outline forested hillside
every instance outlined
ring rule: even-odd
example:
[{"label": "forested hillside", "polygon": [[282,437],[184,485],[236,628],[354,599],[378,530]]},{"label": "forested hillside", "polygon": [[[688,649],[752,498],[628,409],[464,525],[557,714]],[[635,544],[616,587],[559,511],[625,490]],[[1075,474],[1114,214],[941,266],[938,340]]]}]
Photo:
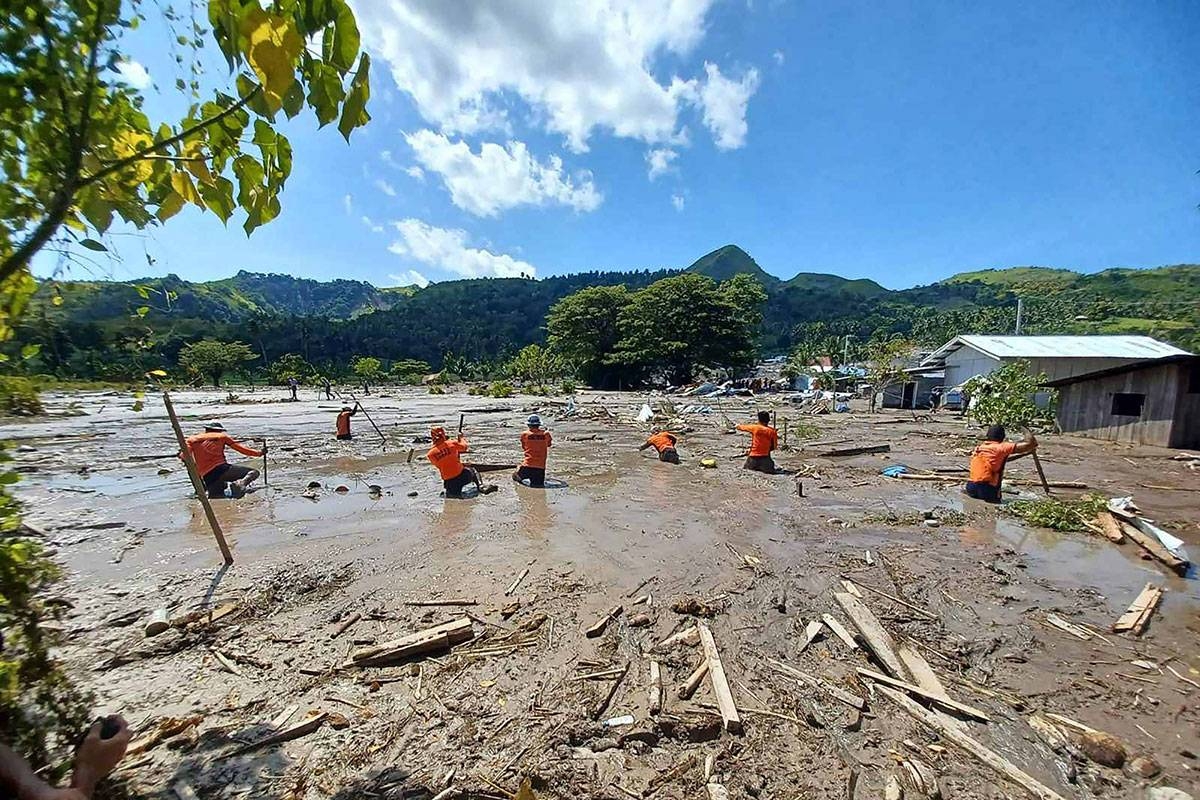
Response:
[{"label": "forested hillside", "polygon": [[[545,341],[545,317],[553,303],[585,287],[624,284],[631,289],[643,288],[671,271],[597,272],[540,279],[475,279],[432,284],[425,288],[380,289],[364,282],[341,280],[326,282],[243,272],[224,280],[192,284],[173,276],[130,282],[43,282],[13,342],[6,345],[11,356],[32,343],[41,350],[16,368],[66,377],[127,378],[150,368],[174,365],[181,346],[204,337],[247,342],[260,357],[255,367],[292,352],[332,373],[345,369],[354,356],[369,355],[386,360],[417,359],[439,367],[447,353],[480,361],[510,356],[526,344]],[[759,339],[762,354],[783,353],[802,342],[849,338],[852,351],[883,335],[900,334],[932,348],[958,333],[1009,333],[1014,329],[1017,297],[1025,298],[1025,333],[1147,333],[1192,350],[1200,349],[1200,266],[1184,265],[1144,270],[1116,269],[1086,276],[1066,270],[1030,267],[963,273],[932,285],[894,291],[868,280],[847,280],[833,275],[802,273],[784,282],[768,274],[744,251],[731,244],[706,255],[686,269],[721,281],[741,273],[757,278],[769,293]]]}]

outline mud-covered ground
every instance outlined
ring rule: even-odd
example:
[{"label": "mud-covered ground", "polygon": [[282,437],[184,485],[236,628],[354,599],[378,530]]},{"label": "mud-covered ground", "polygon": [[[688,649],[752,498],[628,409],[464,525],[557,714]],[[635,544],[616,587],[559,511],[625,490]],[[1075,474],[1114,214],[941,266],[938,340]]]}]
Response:
[{"label": "mud-covered ground", "polygon": [[[855,672],[880,667],[826,629],[801,652],[806,625],[826,613],[850,623],[834,596],[850,579],[897,644],[922,655],[954,699],[985,713],[990,722],[962,721],[966,733],[1064,797],[1144,798],[1152,787],[1200,788],[1200,589],[1123,546],[1093,535],[1030,529],[1002,511],[963,498],[958,484],[892,480],[879,475],[888,463],[933,469],[963,468],[975,434],[958,418],[862,413],[810,416],[779,408],[790,442],[777,461],[795,475],[763,476],[739,468],[744,437],[725,433],[726,419],[744,422],[758,405],[737,398],[709,404],[712,412],[683,414],[682,466],[663,464],[636,450],[649,428],[632,421],[646,395],[582,392],[570,418],[561,399],[521,397],[501,400],[396,389],[363,398],[387,445],[359,413],[351,444],[332,439],[337,403],[257,391],[228,404],[224,392],[180,393],[174,400],[189,432],[215,416],[237,437],[266,437],[270,448],[268,486],[240,500],[214,502],[237,559],[225,570],[181,464],[159,398],[134,413],[128,396],[89,394],[49,397],[51,413],[86,412],[0,426],[15,443],[29,522],[44,531],[69,575],[61,594],[73,603],[62,652],[109,712],[120,711],[140,730],[139,745],[117,774],[127,793],[147,797],[293,798],[464,797],[542,797],[702,797],[709,779],[735,798],[882,798],[887,779],[925,770],[947,798],[1023,797],[1027,793],[916,720]],[[1040,453],[1050,481],[1081,481],[1109,496],[1133,494],[1144,513],[1200,551],[1200,476],[1166,451],[1046,435]],[[525,415],[537,409],[555,436],[546,491],[514,485],[506,472],[490,473],[497,494],[447,502],[419,443],[431,423],[455,429],[463,410],[474,462],[515,463]],[[723,733],[708,680],[685,702],[676,691],[701,660],[700,648],[686,644],[650,653],[652,645],[697,621],[671,607],[687,597],[700,600],[743,719],[744,734]],[[350,652],[468,614],[475,640],[403,666],[343,667]],[[1076,746],[1039,735],[1028,719],[1049,712],[1115,735],[1129,753],[1125,770],[1099,766]],[[1166,588],[1166,599],[1143,636],[1111,634],[1111,625],[1149,581]],[[304,721],[312,709],[327,713],[316,730],[281,744],[243,748]],[[866,700],[862,714],[788,671],[797,669]],[[822,449],[890,443],[891,453],[836,458],[816,456]],[[649,713],[649,660],[660,663],[666,707]],[[142,627],[158,607],[180,624],[150,639]],[[583,633],[618,604],[624,608],[595,639]],[[1008,479],[1036,479],[1029,459],[1010,466]],[[1050,614],[1086,629],[1081,639],[1046,622]],[[475,601],[465,606],[405,605],[435,599]],[[629,714],[633,724],[603,725]]]}]

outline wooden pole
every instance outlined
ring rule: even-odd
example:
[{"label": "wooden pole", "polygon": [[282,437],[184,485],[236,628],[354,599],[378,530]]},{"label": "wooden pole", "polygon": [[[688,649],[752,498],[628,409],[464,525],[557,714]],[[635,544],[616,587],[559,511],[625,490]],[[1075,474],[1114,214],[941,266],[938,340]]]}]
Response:
[{"label": "wooden pole", "polygon": [[350,397],[363,412],[370,423],[385,445],[387,442],[386,437],[382,433],[360,401],[351,393]]},{"label": "wooden pole", "polygon": [[465,414],[460,413],[460,420],[458,428],[458,435],[461,437],[463,430],[465,419]]},{"label": "wooden pole", "polygon": [[[1036,450],[1030,452],[1045,494],[1047,495],[1051,494],[1051,490],[1046,478],[1043,468]],[[1032,436],[1031,431],[1026,426],[1025,431],[1027,435]]]},{"label": "wooden pole", "polygon": [[268,484],[267,445],[267,439],[264,437],[260,440],[262,445],[263,451],[263,486],[267,488]]},{"label": "wooden pole", "polygon": [[226,565],[232,565],[234,560],[218,521],[213,510],[185,437],[174,409],[168,391],[163,391],[163,401],[179,445],[181,455],[186,467],[196,495],[202,506]]}]

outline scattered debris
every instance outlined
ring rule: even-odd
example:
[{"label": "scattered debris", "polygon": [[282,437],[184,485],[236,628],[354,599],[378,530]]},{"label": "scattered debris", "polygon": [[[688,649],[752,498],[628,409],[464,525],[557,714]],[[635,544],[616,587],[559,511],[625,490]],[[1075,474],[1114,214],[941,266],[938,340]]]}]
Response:
[{"label": "scattered debris", "polygon": [[1113,625],[1113,632],[1131,632],[1136,635],[1141,635],[1149,623],[1163,596],[1163,590],[1148,582],[1144,588],[1129,608]]}]

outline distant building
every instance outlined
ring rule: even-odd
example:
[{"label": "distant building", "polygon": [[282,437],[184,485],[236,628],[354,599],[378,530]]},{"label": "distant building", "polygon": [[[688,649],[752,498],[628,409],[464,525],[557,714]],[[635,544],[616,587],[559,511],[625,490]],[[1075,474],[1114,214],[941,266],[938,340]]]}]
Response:
[{"label": "distant building", "polygon": [[1181,354],[1128,364],[1090,373],[1049,381],[1046,385],[1059,391],[1057,418],[1062,431],[1099,439],[1176,448],[1200,448],[1200,356]]},{"label": "distant building", "polygon": [[926,409],[934,407],[940,394],[938,390],[943,389],[945,385],[944,369],[923,367],[916,367],[904,370],[907,376],[904,381],[891,384],[880,393],[880,403],[883,408],[900,409]]},{"label": "distant building", "polygon": [[1043,336],[999,336],[965,335],[956,337],[923,359],[919,367],[930,370],[944,369],[944,386],[948,389],[959,386],[974,376],[988,374],[1009,361],[1028,360],[1032,375],[1045,374],[1050,382],[1146,361],[1189,354],[1180,349],[1147,336],[1125,335]]}]

